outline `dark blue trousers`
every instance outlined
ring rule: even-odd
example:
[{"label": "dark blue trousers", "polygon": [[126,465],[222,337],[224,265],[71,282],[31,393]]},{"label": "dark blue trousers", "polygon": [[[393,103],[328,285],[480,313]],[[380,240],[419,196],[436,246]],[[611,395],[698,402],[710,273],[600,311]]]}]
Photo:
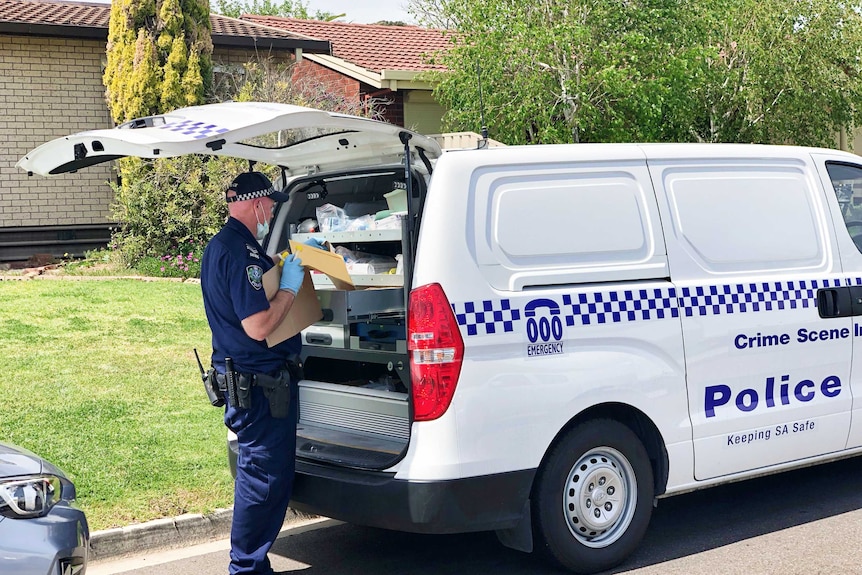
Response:
[{"label": "dark blue trousers", "polygon": [[244,410],[228,405],[225,412],[225,424],[238,435],[238,454],[231,536],[231,545],[229,573],[233,575],[272,574],[268,553],[282,527],[290,498],[294,478],[297,414],[297,385],[292,381],[290,416],[285,419],[275,419],[270,416],[269,403],[260,387],[251,387],[252,405],[250,409]]}]

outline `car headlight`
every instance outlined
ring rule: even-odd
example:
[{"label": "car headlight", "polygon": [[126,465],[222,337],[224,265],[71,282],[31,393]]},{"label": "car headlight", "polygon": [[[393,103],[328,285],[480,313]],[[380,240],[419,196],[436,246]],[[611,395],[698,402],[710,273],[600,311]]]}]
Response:
[{"label": "car headlight", "polygon": [[62,499],[63,486],[60,478],[52,475],[42,475],[38,476],[22,477],[7,479],[0,479],[0,514],[10,518],[28,518],[35,517],[45,514],[58,502]]}]

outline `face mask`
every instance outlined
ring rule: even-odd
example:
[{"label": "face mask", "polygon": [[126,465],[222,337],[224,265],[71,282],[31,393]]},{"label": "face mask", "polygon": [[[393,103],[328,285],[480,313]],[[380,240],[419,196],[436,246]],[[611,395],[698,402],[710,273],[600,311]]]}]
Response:
[{"label": "face mask", "polygon": [[257,226],[256,239],[261,242],[268,234],[270,230],[269,222],[259,223],[258,221]]},{"label": "face mask", "polygon": [[256,239],[261,242],[268,234],[270,230],[269,221],[261,222],[257,213],[257,209],[255,209],[255,213],[257,224]]}]

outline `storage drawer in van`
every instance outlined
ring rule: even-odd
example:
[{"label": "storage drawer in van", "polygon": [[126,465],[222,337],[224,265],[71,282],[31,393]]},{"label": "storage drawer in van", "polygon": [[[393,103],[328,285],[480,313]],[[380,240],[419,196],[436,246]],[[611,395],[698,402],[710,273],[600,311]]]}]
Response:
[{"label": "storage drawer in van", "polygon": [[332,324],[320,322],[310,326],[302,331],[302,341],[303,345],[307,345],[327,347],[342,349],[346,348],[350,337],[348,327],[343,324]]},{"label": "storage drawer in van", "polygon": [[400,288],[382,288],[350,291],[334,290],[316,290],[317,295],[324,313],[324,321],[335,324],[348,324],[355,321],[392,316],[403,316],[405,308],[404,291]]},{"label": "storage drawer in van", "polygon": [[407,354],[406,341],[406,327],[402,317],[386,321],[366,322],[354,323],[350,325],[349,349],[395,352]]}]

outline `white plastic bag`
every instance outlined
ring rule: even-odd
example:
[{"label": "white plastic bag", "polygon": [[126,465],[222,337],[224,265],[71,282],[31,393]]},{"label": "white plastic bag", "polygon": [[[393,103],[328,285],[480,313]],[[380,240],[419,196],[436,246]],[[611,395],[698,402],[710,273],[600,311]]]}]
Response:
[{"label": "white plastic bag", "polygon": [[332,204],[325,204],[316,208],[316,214],[320,232],[337,232],[347,230],[349,223],[349,219],[346,215],[345,211],[341,208]]}]

